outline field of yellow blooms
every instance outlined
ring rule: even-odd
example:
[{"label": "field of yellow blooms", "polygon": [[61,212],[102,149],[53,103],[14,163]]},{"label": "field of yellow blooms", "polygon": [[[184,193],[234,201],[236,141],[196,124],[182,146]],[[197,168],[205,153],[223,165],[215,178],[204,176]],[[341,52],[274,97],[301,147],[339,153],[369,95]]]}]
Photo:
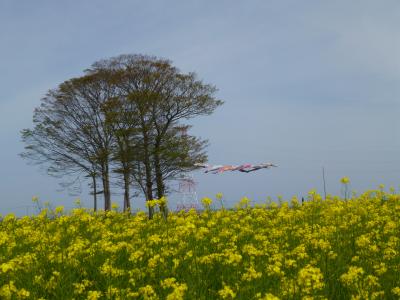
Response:
[{"label": "field of yellow blooms", "polygon": [[38,216],[18,218],[8,214],[0,222],[0,299],[239,299],[400,299],[400,195],[375,190],[345,199],[330,196],[325,200],[313,191],[302,205],[295,197],[288,203],[283,202],[252,206],[246,197],[233,209],[210,210],[210,206],[221,200],[221,195],[214,200],[202,199],[205,209],[200,212],[195,211],[171,213],[165,218],[160,212],[150,221],[144,212],[131,215],[114,211],[95,213],[78,207],[66,215],[60,207],[53,211],[45,209]]}]

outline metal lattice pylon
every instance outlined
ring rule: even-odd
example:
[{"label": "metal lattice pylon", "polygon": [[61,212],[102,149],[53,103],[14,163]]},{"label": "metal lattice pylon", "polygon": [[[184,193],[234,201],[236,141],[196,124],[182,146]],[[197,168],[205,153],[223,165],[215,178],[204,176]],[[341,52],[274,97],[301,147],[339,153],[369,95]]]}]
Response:
[{"label": "metal lattice pylon", "polygon": [[188,210],[192,208],[197,209],[200,207],[198,200],[197,191],[196,189],[197,185],[192,175],[189,175],[179,180],[179,188],[178,193],[180,196],[177,205],[177,210]]}]

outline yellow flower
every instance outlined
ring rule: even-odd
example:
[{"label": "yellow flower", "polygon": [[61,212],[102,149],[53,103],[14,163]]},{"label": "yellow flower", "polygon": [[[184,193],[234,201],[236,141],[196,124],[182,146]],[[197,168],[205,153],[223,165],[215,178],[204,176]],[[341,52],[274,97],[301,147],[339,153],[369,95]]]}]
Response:
[{"label": "yellow flower", "polygon": [[154,234],[152,235],[151,235],[148,239],[151,245],[156,245],[160,243],[161,243],[162,240],[158,234]]},{"label": "yellow flower", "polygon": [[161,207],[166,206],[168,202],[167,198],[164,196],[162,197],[158,200],[158,205]]},{"label": "yellow flower", "polygon": [[352,266],[350,266],[348,272],[344,274],[342,274],[340,278],[342,282],[346,284],[346,285],[350,285],[355,282],[359,281],[363,274],[364,274],[364,270],[360,267]]},{"label": "yellow flower", "polygon": [[375,271],[378,276],[380,276],[386,273],[387,272],[387,268],[385,263],[383,262],[382,261],[379,265],[375,265],[374,268]]},{"label": "yellow flower", "polygon": [[170,288],[175,286],[176,280],[175,278],[167,278],[162,281],[161,282],[161,287],[166,288]]},{"label": "yellow flower", "polygon": [[364,248],[369,246],[371,242],[368,236],[366,235],[362,235],[356,239],[356,245],[361,248]]},{"label": "yellow flower", "polygon": [[13,270],[15,268],[15,264],[12,262],[7,262],[9,263],[4,263],[0,265],[0,269],[1,273],[7,273],[9,271]]},{"label": "yellow flower", "polygon": [[392,293],[397,296],[400,296],[400,287],[397,286],[391,290]]},{"label": "yellow flower", "polygon": [[236,293],[234,292],[230,286],[224,284],[223,289],[219,290],[218,293],[221,297],[223,299],[234,299],[236,297]]},{"label": "yellow flower", "polygon": [[255,270],[253,266],[251,266],[247,269],[246,273],[243,274],[241,278],[242,278],[243,281],[252,281],[252,280],[260,278],[262,275],[262,273]]},{"label": "yellow flower", "polygon": [[22,288],[23,289],[18,290],[17,294],[17,298],[20,299],[24,299],[30,297],[30,292]]},{"label": "yellow flower", "polygon": [[173,291],[169,294],[167,295],[166,300],[183,300],[184,298],[185,292],[187,289],[187,285],[185,284],[181,284],[175,286]]},{"label": "yellow flower", "polygon": [[88,291],[87,298],[87,300],[96,300],[101,298],[102,294],[100,291]]},{"label": "yellow flower", "polygon": [[187,285],[185,284],[181,284],[177,283],[175,278],[168,278],[162,281],[161,282],[161,287],[165,288],[163,289],[171,288],[174,290],[169,294],[167,296],[166,300],[180,300],[184,299],[184,295],[186,290],[187,290]]},{"label": "yellow flower", "polygon": [[150,285],[146,285],[146,286],[139,288],[139,292],[143,297],[143,299],[148,300],[153,300],[158,299],[157,295],[152,286]]},{"label": "yellow flower", "polygon": [[209,208],[212,203],[212,199],[208,198],[209,197],[203,197],[201,201],[203,205],[205,208]]},{"label": "yellow flower", "polygon": [[247,197],[242,197],[239,202],[236,206],[238,208],[248,208],[250,204],[251,200]]},{"label": "yellow flower", "polygon": [[270,293],[268,293],[262,298],[259,299],[262,300],[280,300],[279,297],[277,297]]},{"label": "yellow flower", "polygon": [[3,285],[0,289],[0,295],[2,299],[12,299],[14,294],[17,292],[17,289],[14,284],[14,281],[11,281],[7,284]]},{"label": "yellow flower", "polygon": [[350,181],[349,177],[342,177],[340,181],[341,181],[342,184],[346,184],[350,183]]},{"label": "yellow flower", "polygon": [[236,266],[237,265],[242,261],[242,256],[240,254],[229,252],[227,255],[226,263],[229,264]]},{"label": "yellow flower", "polygon": [[308,294],[309,293],[310,293],[314,290],[319,290],[323,288],[324,287],[323,276],[319,268],[314,267],[310,265],[305,266],[302,270],[300,270],[298,274],[297,283],[301,286],[303,291]]},{"label": "yellow flower", "polygon": [[156,206],[158,201],[156,200],[147,200],[146,202],[146,206],[150,208],[152,208]]},{"label": "yellow flower", "polygon": [[64,206],[59,206],[55,208],[55,213],[58,214],[62,214],[64,210]]}]

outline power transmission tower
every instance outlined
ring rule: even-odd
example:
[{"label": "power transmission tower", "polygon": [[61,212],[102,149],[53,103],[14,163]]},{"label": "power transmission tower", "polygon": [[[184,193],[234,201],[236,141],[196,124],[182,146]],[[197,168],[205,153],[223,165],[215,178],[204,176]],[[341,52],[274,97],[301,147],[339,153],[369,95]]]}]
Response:
[{"label": "power transmission tower", "polygon": [[198,201],[197,190],[196,191],[197,184],[194,179],[192,175],[189,175],[184,177],[179,180],[179,191],[178,189],[179,199],[177,205],[177,210],[188,210],[193,208],[198,210],[200,206]]}]

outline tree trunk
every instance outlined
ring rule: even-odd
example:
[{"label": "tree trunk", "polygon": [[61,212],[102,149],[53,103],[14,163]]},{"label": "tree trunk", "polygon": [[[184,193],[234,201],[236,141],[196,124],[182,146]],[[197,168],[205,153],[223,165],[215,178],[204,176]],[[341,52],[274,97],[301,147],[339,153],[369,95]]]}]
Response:
[{"label": "tree trunk", "polygon": [[[146,201],[153,200],[153,195],[152,191],[153,185],[152,178],[151,165],[150,161],[149,144],[147,132],[144,129],[143,134],[144,154],[145,175],[146,176],[145,180],[146,184]],[[153,215],[153,208],[149,206],[149,218],[152,219]]]},{"label": "tree trunk", "polygon": [[[149,160],[146,164],[145,162],[146,181],[146,201],[153,200],[153,193],[152,188],[153,185],[151,175],[151,168]],[[151,219],[153,216],[153,212],[154,212],[153,208],[149,206],[149,218]]]},{"label": "tree trunk", "polygon": [[124,211],[129,211],[131,207],[130,202],[130,172],[129,168],[125,169],[124,170]]},{"label": "tree trunk", "polygon": [[102,172],[103,189],[104,199],[104,210],[107,211],[111,209],[110,187],[109,180],[109,168],[108,163],[106,163],[103,165]]},{"label": "tree trunk", "polygon": [[162,198],[165,194],[165,187],[164,183],[161,169],[161,165],[159,155],[158,149],[156,147],[156,150],[154,154],[155,173],[156,179],[157,189],[157,193],[158,199]]},{"label": "tree trunk", "polygon": [[92,175],[93,187],[93,195],[94,207],[94,211],[97,211],[97,190],[96,175],[94,175],[96,174]]},{"label": "tree trunk", "polygon": [[[154,155],[155,173],[156,177],[157,191],[158,199],[160,199],[165,196],[165,187],[163,178],[162,173],[160,160],[158,151],[155,151]],[[168,213],[168,210],[166,204],[162,204],[164,205],[160,206],[160,210],[163,214],[164,218],[166,218]]]}]

